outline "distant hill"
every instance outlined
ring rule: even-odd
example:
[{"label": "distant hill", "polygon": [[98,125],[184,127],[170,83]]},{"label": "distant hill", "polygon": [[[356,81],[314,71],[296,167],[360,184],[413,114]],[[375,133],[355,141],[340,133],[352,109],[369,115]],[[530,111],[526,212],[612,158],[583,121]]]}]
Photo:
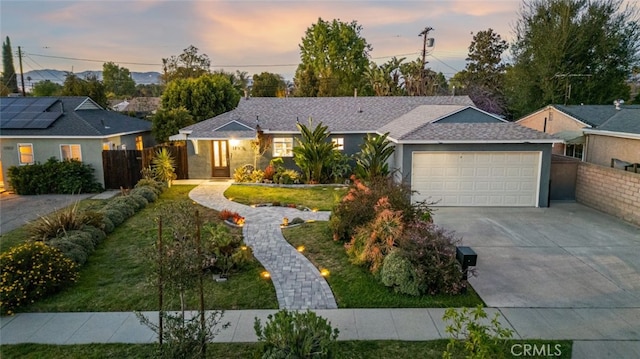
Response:
[{"label": "distant hill", "polygon": [[[24,73],[25,88],[29,88],[30,85],[41,81],[48,80],[62,85],[66,77],[66,71],[63,71],[51,69],[45,69],[43,70],[34,70]],[[159,78],[161,74],[158,72],[131,72],[131,75],[136,84],[157,84],[161,82]],[[84,78],[90,75],[96,75],[100,81],[102,78],[102,71],[82,71],[84,72],[74,73],[80,78]],[[19,86],[20,84],[20,78],[18,78]],[[29,76],[32,80],[28,80]]]}]

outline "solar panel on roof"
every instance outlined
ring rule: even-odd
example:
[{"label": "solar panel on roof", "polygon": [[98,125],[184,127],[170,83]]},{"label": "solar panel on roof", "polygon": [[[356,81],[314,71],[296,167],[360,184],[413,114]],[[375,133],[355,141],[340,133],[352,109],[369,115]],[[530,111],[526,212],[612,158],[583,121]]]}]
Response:
[{"label": "solar panel on roof", "polygon": [[2,101],[1,127],[7,129],[42,129],[48,127],[62,115],[62,111],[45,112],[59,100],[55,98],[13,98],[9,100],[3,98]]}]

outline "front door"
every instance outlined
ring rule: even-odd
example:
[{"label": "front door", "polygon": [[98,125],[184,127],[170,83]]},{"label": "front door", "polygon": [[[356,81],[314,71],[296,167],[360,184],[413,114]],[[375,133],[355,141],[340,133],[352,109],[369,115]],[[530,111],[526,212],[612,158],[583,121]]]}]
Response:
[{"label": "front door", "polygon": [[212,177],[219,177],[230,178],[229,156],[228,145],[228,140],[212,140]]}]

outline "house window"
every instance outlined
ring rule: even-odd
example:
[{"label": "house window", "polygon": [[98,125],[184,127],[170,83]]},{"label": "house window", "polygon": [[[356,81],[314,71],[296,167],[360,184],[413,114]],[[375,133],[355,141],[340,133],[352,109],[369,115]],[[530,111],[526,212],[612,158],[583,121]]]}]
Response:
[{"label": "house window", "polygon": [[583,144],[568,144],[566,147],[565,151],[565,155],[568,156],[577,158],[582,159],[583,155]]},{"label": "house window", "polygon": [[277,137],[273,139],[273,157],[293,157],[293,137],[283,138],[277,138]]},{"label": "house window", "polygon": [[334,138],[333,137],[332,142],[334,145],[334,149],[337,150],[344,150],[344,138]]},{"label": "house window", "polygon": [[33,150],[33,145],[31,144],[18,144],[19,158],[19,164],[21,165],[32,164],[34,163]]},{"label": "house window", "polygon": [[103,150],[111,150],[111,142],[103,142],[102,147]]},{"label": "house window", "polygon": [[135,140],[136,142],[136,150],[143,150],[143,140],[142,136],[137,136]]},{"label": "house window", "polygon": [[61,161],[74,159],[82,162],[81,153],[81,146],[78,144],[69,144],[71,145],[63,144],[65,145],[60,145],[61,157]]}]

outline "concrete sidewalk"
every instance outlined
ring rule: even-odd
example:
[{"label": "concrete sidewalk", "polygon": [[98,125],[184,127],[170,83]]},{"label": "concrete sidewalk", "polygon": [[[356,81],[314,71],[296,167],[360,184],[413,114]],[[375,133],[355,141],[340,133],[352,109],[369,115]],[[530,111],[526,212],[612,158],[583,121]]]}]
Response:
[{"label": "concrete sidewalk", "polygon": [[[490,319],[497,312],[501,325],[514,331],[513,338],[524,343],[529,339],[540,339],[544,340],[567,339],[574,340],[574,358],[640,358],[640,308],[601,309],[585,308],[548,309],[542,308],[486,308]],[[154,343],[157,339],[155,333],[140,323],[133,312],[79,313],[22,313],[0,319],[1,330],[0,344],[34,343],[51,344],[126,343]],[[442,319],[445,308],[423,309],[346,309],[314,310],[317,314],[329,320],[333,327],[340,329],[339,340],[391,340],[420,341],[449,338],[445,330],[447,324]],[[255,318],[259,318],[264,325],[269,314],[273,314],[277,310],[226,310],[222,322],[231,324],[229,328],[221,331],[213,342],[253,342],[258,341],[253,328]],[[157,322],[157,312],[143,312],[151,320]]]}]

